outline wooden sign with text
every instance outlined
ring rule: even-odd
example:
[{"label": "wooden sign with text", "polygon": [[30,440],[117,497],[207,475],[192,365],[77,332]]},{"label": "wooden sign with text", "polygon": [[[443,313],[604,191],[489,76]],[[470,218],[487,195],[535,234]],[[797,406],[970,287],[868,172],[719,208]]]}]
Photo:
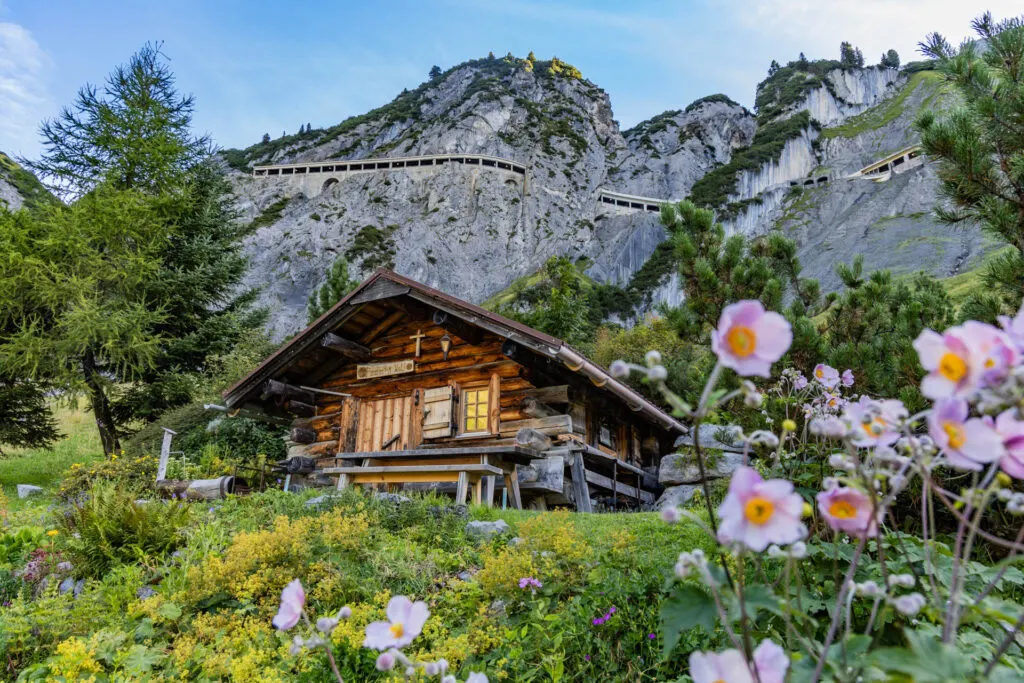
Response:
[{"label": "wooden sign with text", "polygon": [[365,364],[359,364],[356,366],[357,372],[357,379],[369,379],[388,376],[403,374],[414,372],[415,368],[415,363],[413,359],[381,363]]}]

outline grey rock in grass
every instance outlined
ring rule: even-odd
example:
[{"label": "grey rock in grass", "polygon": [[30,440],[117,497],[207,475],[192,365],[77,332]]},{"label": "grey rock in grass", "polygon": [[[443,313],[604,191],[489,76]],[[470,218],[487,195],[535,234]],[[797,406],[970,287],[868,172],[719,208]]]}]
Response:
[{"label": "grey rock in grass", "polygon": [[494,538],[504,534],[511,533],[511,528],[503,519],[491,522],[485,521],[471,521],[466,525],[465,530],[467,538],[474,541],[489,541]]},{"label": "grey rock in grass", "polygon": [[22,499],[35,495],[43,494],[43,488],[39,486],[24,484],[17,484],[17,496]]},{"label": "grey rock in grass", "polygon": [[340,496],[333,494],[325,494],[327,495],[318,496],[307,500],[304,505],[308,507],[328,506],[332,504],[334,500],[339,498]]},{"label": "grey rock in grass", "polygon": [[155,595],[156,591],[152,587],[148,586],[143,586],[136,590],[136,597],[141,600],[146,599]]},{"label": "grey rock in grass", "polygon": [[656,502],[655,507],[660,510],[669,507],[681,507],[686,505],[700,489],[700,485],[678,485],[667,487],[664,491],[661,496]]},{"label": "grey rock in grass", "polygon": [[74,591],[76,583],[75,579],[71,577],[67,577],[61,581],[58,588],[59,594],[63,595]]},{"label": "grey rock in grass", "polygon": [[[663,457],[659,470],[659,483],[669,486],[683,484],[693,484],[701,481],[700,470],[695,455],[691,453],[684,454],[670,454]],[[743,462],[743,454],[724,452],[705,459],[705,472],[708,479],[724,478],[731,475]]]},{"label": "grey rock in grass", "polygon": [[391,503],[397,506],[411,501],[411,499],[405,496],[397,494],[384,492],[379,492],[375,494],[375,498],[379,501]]}]

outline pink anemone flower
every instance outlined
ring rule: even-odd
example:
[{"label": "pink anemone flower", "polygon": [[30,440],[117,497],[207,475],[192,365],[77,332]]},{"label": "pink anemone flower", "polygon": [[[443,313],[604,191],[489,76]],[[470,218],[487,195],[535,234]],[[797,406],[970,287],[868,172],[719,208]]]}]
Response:
[{"label": "pink anemone flower", "polygon": [[913,343],[922,365],[928,373],[921,383],[921,391],[927,397],[934,400],[952,397],[959,398],[968,398],[976,392],[981,375],[982,363],[979,358],[979,347],[981,340],[977,338],[980,329],[961,326],[951,328],[941,335],[930,329],[923,330]]},{"label": "pink anemone flower", "polygon": [[830,389],[835,387],[840,381],[840,375],[837,369],[820,362],[814,369],[813,373],[816,380],[824,386]]},{"label": "pink anemone flower", "polygon": [[740,651],[735,649],[729,649],[720,653],[702,652],[692,652],[689,659],[691,677],[695,683],[753,683],[753,677],[746,659]]},{"label": "pink anemone flower", "polygon": [[719,540],[726,543],[738,542],[755,551],[763,551],[770,544],[786,545],[802,539],[806,534],[806,528],[802,522],[803,500],[794,490],[793,483],[780,479],[764,480],[754,469],[742,465],[733,474],[727,494],[718,511],[721,518],[719,529]]},{"label": "pink anemone flower", "polygon": [[934,441],[945,454],[950,465],[956,468],[978,471],[986,464],[1001,460],[1006,452],[1002,439],[994,427],[981,418],[968,418],[968,403],[961,399],[946,399],[936,403],[928,419],[929,433]]},{"label": "pink anemone flower", "polygon": [[766,639],[760,643],[753,653],[754,663],[760,683],[784,683],[790,659],[783,649],[772,641]]},{"label": "pink anemone flower", "polygon": [[973,321],[969,321],[963,324],[964,331],[972,341],[981,366],[979,379],[982,386],[987,387],[997,386],[1005,380],[1011,369],[1020,361],[1020,355],[1015,344],[1009,335],[993,326]]},{"label": "pink anemone flower", "polygon": [[901,401],[893,399],[876,400],[863,396],[855,403],[849,403],[846,407],[843,417],[850,431],[851,442],[859,447],[889,446],[900,438],[899,425],[907,416],[907,411]]},{"label": "pink anemone flower", "polygon": [[879,514],[873,514],[872,503],[868,495],[858,489],[834,485],[825,491],[819,492],[816,498],[819,511],[832,529],[845,532],[857,538],[877,536],[878,530]]},{"label": "pink anemone flower", "polygon": [[420,634],[429,614],[426,603],[422,601],[413,602],[404,596],[394,596],[389,602],[386,609],[387,621],[376,621],[367,626],[363,647],[384,651],[393,648],[401,648],[409,644]]},{"label": "pink anemone flower", "polygon": [[1011,409],[1003,412],[992,423],[996,431],[1002,440],[1005,454],[1000,461],[1000,468],[1007,474],[1017,479],[1024,479],[1024,422],[1016,418],[1015,411]]},{"label": "pink anemone flower", "polygon": [[792,343],[792,332],[790,324],[778,313],[766,311],[761,303],[755,300],[747,300],[729,305],[723,310],[717,329],[712,332],[712,348],[722,365],[732,369],[739,375],[769,377],[771,365],[784,355]]},{"label": "pink anemone flower", "polygon": [[281,631],[288,631],[297,624],[301,616],[305,603],[306,595],[300,580],[296,579],[290,582],[282,591],[280,608],[272,621],[273,626]]},{"label": "pink anemone flower", "polygon": [[1006,316],[999,316],[998,321],[1003,329],[1014,343],[1020,352],[1024,352],[1024,302],[1021,307],[1013,318]]}]

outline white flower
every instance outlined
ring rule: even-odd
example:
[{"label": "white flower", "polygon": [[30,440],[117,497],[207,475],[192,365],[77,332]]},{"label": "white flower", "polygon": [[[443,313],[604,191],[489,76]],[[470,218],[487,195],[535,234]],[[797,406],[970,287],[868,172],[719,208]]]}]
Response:
[{"label": "white flower", "polygon": [[429,615],[429,611],[425,602],[419,601],[414,603],[405,596],[395,596],[389,602],[386,609],[387,621],[373,622],[366,627],[366,635],[363,646],[371,649],[384,650],[403,647],[411,643],[420,633]]},{"label": "white flower", "polygon": [[910,617],[914,616],[923,608],[926,603],[924,596],[916,592],[893,599],[892,604],[902,615]]},{"label": "white flower", "polygon": [[664,381],[668,376],[667,370],[661,365],[655,365],[650,367],[647,374],[649,379],[653,381]]},{"label": "white flower", "polygon": [[649,350],[645,355],[645,361],[649,367],[650,366],[660,365],[662,361],[662,357],[660,353],[656,350]]},{"label": "white flower", "polygon": [[763,445],[772,448],[778,447],[779,442],[778,437],[772,432],[764,430],[756,430],[749,435],[748,442],[752,445]]},{"label": "white flower", "polygon": [[807,547],[805,543],[801,541],[797,541],[789,546],[788,551],[789,556],[795,559],[801,559],[807,556]]},{"label": "white flower", "polygon": [[338,624],[338,620],[327,617],[320,617],[315,624],[318,631],[324,634],[330,634]]},{"label": "white flower", "polygon": [[680,510],[674,506],[665,507],[661,512],[661,519],[668,524],[675,524],[680,520],[681,516]]},{"label": "white flower", "polygon": [[298,655],[302,649],[304,644],[303,640],[299,635],[295,635],[289,649],[290,654],[294,656]]},{"label": "white flower", "polygon": [[475,672],[470,674],[466,680],[466,683],[488,683],[488,677],[484,674]]},{"label": "white flower", "polygon": [[746,407],[755,409],[760,408],[763,403],[763,398],[761,394],[757,392],[752,392],[744,394],[744,404]]},{"label": "white flower", "polygon": [[444,676],[441,681],[441,683],[458,683],[456,678],[453,676]]},{"label": "white flower", "polygon": [[857,594],[867,597],[876,597],[884,593],[881,588],[875,581],[866,581],[862,583],[855,584],[855,589]]},{"label": "white flower", "polygon": [[336,618],[340,621],[341,620],[350,618],[352,614],[352,609],[348,606],[343,606],[339,611]]},{"label": "white flower", "polygon": [[612,377],[620,379],[628,377],[630,373],[630,367],[624,360],[614,360],[609,367],[609,372]]},{"label": "white flower", "polygon": [[909,588],[915,586],[915,577],[910,574],[893,574],[888,576],[888,585],[892,587],[896,586]]}]

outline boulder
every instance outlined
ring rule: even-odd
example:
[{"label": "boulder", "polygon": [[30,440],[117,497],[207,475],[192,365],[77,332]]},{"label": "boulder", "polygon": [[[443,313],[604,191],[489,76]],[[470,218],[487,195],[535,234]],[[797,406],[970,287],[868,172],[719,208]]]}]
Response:
[{"label": "boulder", "polygon": [[507,533],[511,533],[511,528],[503,519],[491,522],[483,521],[471,521],[466,525],[465,530],[467,538],[474,541],[489,541],[496,537]]},{"label": "boulder", "polygon": [[156,591],[152,587],[148,586],[142,586],[136,590],[136,595],[137,599],[142,600],[146,599],[155,595]]},{"label": "boulder", "polygon": [[67,577],[61,581],[58,588],[59,594],[63,595],[70,592],[73,592],[75,587],[76,582],[73,577]]},{"label": "boulder", "polygon": [[338,494],[325,494],[327,495],[318,496],[310,499],[305,502],[305,507],[316,507],[320,506],[327,507],[333,503],[334,499],[339,498]]},{"label": "boulder", "polygon": [[35,495],[42,494],[43,492],[43,488],[35,485],[22,484],[18,484],[16,488],[18,497],[22,499]]},{"label": "boulder", "polygon": [[[729,432],[736,427],[718,425],[704,424],[699,428],[701,449],[708,449],[719,450],[725,452],[742,453],[744,449],[743,443],[731,440]],[[679,436],[674,443],[674,448],[692,447],[694,442],[692,428],[690,433]]]},{"label": "boulder", "polygon": [[405,496],[397,494],[385,492],[379,492],[374,496],[377,500],[393,504],[397,506],[411,501],[411,499]]},{"label": "boulder", "polygon": [[[668,486],[699,483],[701,481],[700,470],[694,454],[690,453],[681,454],[677,453],[667,455],[661,459],[658,478],[660,484]],[[728,452],[719,453],[705,453],[707,478],[711,479],[727,477],[743,463],[743,454]]]},{"label": "boulder", "polygon": [[700,485],[679,485],[667,487],[655,504],[656,509],[660,510],[669,507],[682,507],[686,505],[700,489]]}]

